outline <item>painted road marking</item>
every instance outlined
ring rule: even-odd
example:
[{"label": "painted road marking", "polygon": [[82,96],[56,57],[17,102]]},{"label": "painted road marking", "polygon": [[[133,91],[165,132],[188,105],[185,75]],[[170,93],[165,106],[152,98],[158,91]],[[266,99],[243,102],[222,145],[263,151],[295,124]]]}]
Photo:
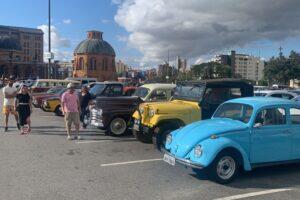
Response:
[{"label": "painted road marking", "polygon": [[164,159],[160,158],[158,159],[153,159],[141,160],[131,161],[125,162],[113,163],[105,164],[101,164],[101,167],[113,166],[122,165],[132,164],[139,163],[151,162],[156,161],[161,161]]},{"label": "painted road marking", "polygon": [[107,139],[101,140],[89,140],[77,141],[74,143],[79,144],[84,144],[95,143],[110,142],[121,141],[119,142],[133,141],[137,139],[134,138],[128,138],[130,139],[126,139],[120,140],[122,139],[118,140],[111,140]]},{"label": "painted road marking", "polygon": [[262,191],[249,193],[237,195],[232,196],[228,197],[220,198],[214,200],[234,200],[246,198],[257,196],[270,194],[275,193],[283,192],[287,191],[291,191],[292,189],[287,188],[285,189],[274,189]]}]

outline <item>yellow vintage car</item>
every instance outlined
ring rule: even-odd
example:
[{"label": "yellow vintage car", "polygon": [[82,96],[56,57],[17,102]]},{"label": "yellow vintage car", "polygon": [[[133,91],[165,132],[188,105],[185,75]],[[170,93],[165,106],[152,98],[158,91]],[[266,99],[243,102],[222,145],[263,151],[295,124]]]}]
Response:
[{"label": "yellow vintage car", "polygon": [[54,112],[55,114],[55,115],[59,116],[63,116],[61,109],[61,101],[59,97],[52,97],[50,98],[44,99],[42,103],[42,109],[47,112]]},{"label": "yellow vintage car", "polygon": [[167,136],[170,132],[193,122],[205,119],[209,119],[220,104],[230,99],[241,97],[253,96],[253,86],[249,81],[233,79],[221,79],[217,80],[203,80],[195,82],[183,82],[177,84],[173,97],[169,102],[150,102],[142,103],[132,116],[134,121],[133,126],[133,133],[137,139],[148,144],[153,142],[156,147],[160,148],[165,142]]}]

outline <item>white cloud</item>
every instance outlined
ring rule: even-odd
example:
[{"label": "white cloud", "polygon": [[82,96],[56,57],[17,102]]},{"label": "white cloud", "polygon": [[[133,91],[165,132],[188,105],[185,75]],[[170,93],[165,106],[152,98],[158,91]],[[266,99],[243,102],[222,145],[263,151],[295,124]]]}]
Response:
[{"label": "white cloud", "polygon": [[180,0],[113,0],[114,3],[119,3],[115,21],[130,33],[128,40],[129,45],[139,50],[143,55],[142,62],[159,62],[167,57],[166,56],[169,49],[171,57],[179,56],[195,60],[203,55],[211,55],[231,48],[244,47],[252,42],[260,40],[281,41],[289,37],[299,37],[300,33],[300,14],[299,10],[300,4],[300,0],[287,0],[283,1],[265,0],[253,0],[249,1],[239,0],[217,0],[213,1],[209,0],[188,0],[184,1]]},{"label": "white cloud", "polygon": [[71,24],[72,20],[71,22],[71,19],[64,19],[63,22],[63,24]]},{"label": "white cloud", "polygon": [[[70,40],[65,38],[61,36],[58,30],[55,26],[51,26],[51,42],[52,52],[54,52],[55,56],[55,60],[68,59],[72,58],[70,57],[71,53],[66,51],[61,51],[62,48],[69,48],[71,44]],[[37,27],[37,28],[42,30],[44,33],[44,46],[45,52],[48,52],[48,26],[46,25],[41,25]]]},{"label": "white cloud", "polygon": [[128,40],[128,37],[123,35],[116,35],[118,41],[125,42],[129,41]]}]

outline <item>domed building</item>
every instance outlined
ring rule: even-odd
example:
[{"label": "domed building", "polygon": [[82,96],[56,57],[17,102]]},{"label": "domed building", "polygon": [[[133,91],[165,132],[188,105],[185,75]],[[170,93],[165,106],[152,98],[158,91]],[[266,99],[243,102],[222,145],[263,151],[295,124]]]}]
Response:
[{"label": "domed building", "polygon": [[78,44],[74,52],[74,65],[73,76],[76,77],[97,78],[99,82],[100,81],[116,80],[115,57],[115,52],[111,45],[108,42],[104,41],[102,37],[103,33],[98,31],[88,31],[87,38]]}]

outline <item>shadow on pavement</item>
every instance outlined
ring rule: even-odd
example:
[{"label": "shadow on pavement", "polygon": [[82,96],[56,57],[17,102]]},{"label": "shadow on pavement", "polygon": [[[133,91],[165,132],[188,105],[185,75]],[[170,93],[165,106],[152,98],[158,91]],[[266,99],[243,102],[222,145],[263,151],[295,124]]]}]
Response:
[{"label": "shadow on pavement", "polygon": [[[244,189],[249,188],[269,189],[280,188],[284,188],[295,187],[300,185],[300,163],[296,163],[294,164],[289,164],[258,168],[248,172],[242,170],[241,172],[232,183],[225,185],[228,187]],[[200,180],[209,180],[208,176],[201,172],[199,173],[191,173],[190,175]]]}]

